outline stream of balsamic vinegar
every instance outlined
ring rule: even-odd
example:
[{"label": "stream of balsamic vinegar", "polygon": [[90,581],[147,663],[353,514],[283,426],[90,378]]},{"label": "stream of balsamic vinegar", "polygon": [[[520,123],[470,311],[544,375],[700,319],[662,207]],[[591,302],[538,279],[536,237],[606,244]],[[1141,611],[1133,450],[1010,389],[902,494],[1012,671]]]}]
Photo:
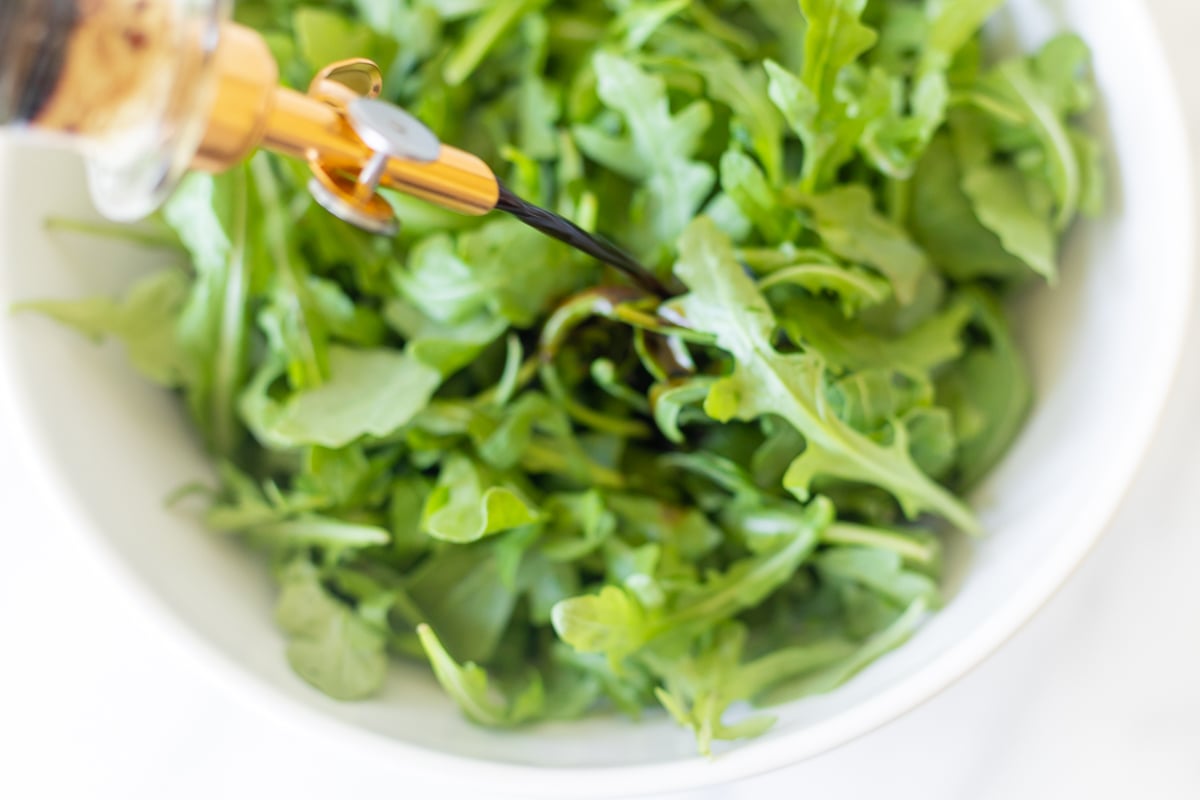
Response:
[{"label": "stream of balsamic vinegar", "polygon": [[499,200],[495,208],[508,212],[527,225],[619,270],[644,289],[662,298],[677,294],[649,270],[620,248],[588,232],[566,219],[520,198],[501,184]]}]

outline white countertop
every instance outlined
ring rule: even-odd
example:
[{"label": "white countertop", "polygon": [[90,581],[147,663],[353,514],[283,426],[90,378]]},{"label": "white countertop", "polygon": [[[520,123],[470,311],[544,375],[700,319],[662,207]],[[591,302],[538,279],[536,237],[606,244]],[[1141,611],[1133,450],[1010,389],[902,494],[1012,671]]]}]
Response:
[{"label": "white countertop", "polygon": [[[978,670],[920,709],[852,745],[787,771],[688,798],[692,800],[783,798],[930,800],[1200,798],[1200,422],[1200,324],[1193,324],[1191,352],[1150,460],[1111,531],[1079,573],[1030,625]],[[0,797],[19,799],[53,797],[141,800],[211,798],[450,797],[444,790],[416,785],[401,769],[343,751],[331,753],[326,742],[244,705],[209,679],[170,643],[155,638],[159,628],[132,592],[71,534],[48,526],[19,464],[5,454],[0,429],[0,531],[3,535],[0,610]],[[1200,32],[1200,1],[1150,0],[1179,75],[1195,74],[1200,65],[1193,38]],[[1200,132],[1200,91],[1185,83],[1192,129]]]}]

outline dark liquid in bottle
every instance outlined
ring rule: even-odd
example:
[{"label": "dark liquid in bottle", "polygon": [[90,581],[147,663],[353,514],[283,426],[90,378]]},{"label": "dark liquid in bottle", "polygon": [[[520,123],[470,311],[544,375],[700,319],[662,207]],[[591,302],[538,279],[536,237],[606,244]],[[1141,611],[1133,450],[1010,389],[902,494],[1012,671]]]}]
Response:
[{"label": "dark liquid in bottle", "polygon": [[57,86],[66,56],[69,39],[78,21],[77,0],[0,0],[0,124],[32,121],[53,94]]},{"label": "dark liquid in bottle", "polygon": [[643,288],[663,298],[675,294],[662,281],[635,259],[616,246],[598,237],[588,233],[570,221],[545,209],[523,200],[501,184],[499,200],[495,208],[508,212],[529,226],[621,271]]}]

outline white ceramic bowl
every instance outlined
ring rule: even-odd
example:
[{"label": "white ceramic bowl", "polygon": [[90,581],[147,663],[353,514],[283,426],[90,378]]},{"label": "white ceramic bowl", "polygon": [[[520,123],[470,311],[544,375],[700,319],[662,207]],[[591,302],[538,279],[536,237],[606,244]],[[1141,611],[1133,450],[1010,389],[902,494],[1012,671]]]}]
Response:
[{"label": "white ceramic bowl", "polygon": [[[831,695],[786,705],[776,728],[763,738],[738,745],[711,762],[696,758],[690,737],[655,715],[640,724],[608,717],[499,735],[468,725],[422,669],[398,667],[383,698],[345,706],[326,700],[291,674],[271,617],[273,586],[243,549],[164,509],[163,497],[208,470],[173,400],[136,378],[115,349],[100,350],[46,321],[5,316],[0,324],[0,382],[8,386],[29,461],[67,522],[104,542],[118,564],[166,611],[171,630],[182,632],[221,668],[218,674],[308,726],[316,726],[435,779],[504,790],[523,797],[614,797],[711,785],[794,763],[859,736],[926,700],[988,655],[1034,613],[1083,558],[1114,512],[1152,436],[1179,357],[1191,288],[1193,203],[1186,139],[1171,81],[1145,9],[1135,0],[1021,0],[1013,2],[996,30],[1031,47],[1059,28],[1078,29],[1094,47],[1103,103],[1096,120],[1112,155],[1114,181],[1109,214],[1074,235],[1061,287],[1032,297],[1022,335],[1036,362],[1039,405],[1021,440],[976,501],[990,535],[954,558],[951,602],[910,642]],[[44,233],[41,221],[48,215],[90,215],[72,161],[10,147],[0,155],[0,305],[27,298],[74,296],[118,289],[156,257],[104,242]]]}]

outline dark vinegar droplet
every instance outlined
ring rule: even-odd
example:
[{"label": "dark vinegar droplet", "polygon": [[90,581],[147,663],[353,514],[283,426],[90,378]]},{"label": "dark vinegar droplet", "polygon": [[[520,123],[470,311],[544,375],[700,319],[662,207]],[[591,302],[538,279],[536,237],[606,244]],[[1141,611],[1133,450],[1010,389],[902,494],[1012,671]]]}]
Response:
[{"label": "dark vinegar droplet", "polygon": [[501,184],[500,195],[496,208],[508,212],[527,225],[621,271],[643,288],[661,297],[675,295],[658,277],[632,257],[616,246],[587,232],[567,219],[522,199]]}]

